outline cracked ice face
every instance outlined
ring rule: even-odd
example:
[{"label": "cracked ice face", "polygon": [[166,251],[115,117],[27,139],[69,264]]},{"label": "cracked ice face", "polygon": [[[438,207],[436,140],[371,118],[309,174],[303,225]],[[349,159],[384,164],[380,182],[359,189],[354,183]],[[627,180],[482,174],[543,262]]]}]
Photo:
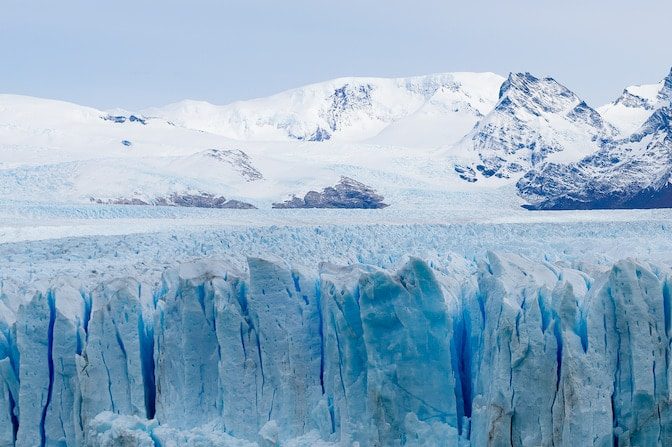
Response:
[{"label": "cracked ice face", "polygon": [[0,349],[0,438],[6,445],[28,445],[36,438],[43,445],[111,445],[125,438],[133,445],[164,445],[170,439],[179,439],[178,445],[245,445],[249,443],[336,443],[434,445],[438,443],[484,445],[497,441],[513,445],[578,445],[589,439],[597,445],[625,442],[651,446],[671,438],[668,407],[671,279],[664,269],[621,260],[606,271],[583,271],[513,255],[490,253],[475,266],[454,257],[426,261],[413,257],[395,271],[364,265],[341,267],[325,264],[316,272],[292,269],[279,260],[249,259],[247,275],[224,263],[197,263],[166,271],[161,287],[154,291],[131,278],[108,281],[89,293],[58,283],[24,303],[11,323],[4,319]]}]

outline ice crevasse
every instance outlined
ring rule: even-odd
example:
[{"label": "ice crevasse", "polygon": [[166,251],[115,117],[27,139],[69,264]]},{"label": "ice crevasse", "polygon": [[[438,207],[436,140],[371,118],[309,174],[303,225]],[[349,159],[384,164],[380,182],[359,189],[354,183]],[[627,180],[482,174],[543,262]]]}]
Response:
[{"label": "ice crevasse", "polygon": [[670,445],[672,441],[670,342],[672,283],[668,269],[627,259],[605,270],[579,270],[508,254],[491,253],[476,263],[457,256],[439,261],[410,258],[395,271],[364,265],[339,266],[324,264],[315,269],[293,269],[282,261],[251,258],[245,271],[214,261],[186,264],[166,271],[158,289],[133,278],[120,278],[88,290],[72,279],[56,278],[29,297],[23,288],[4,285],[0,295],[0,446],[274,446],[278,445],[443,446],[485,446]]}]

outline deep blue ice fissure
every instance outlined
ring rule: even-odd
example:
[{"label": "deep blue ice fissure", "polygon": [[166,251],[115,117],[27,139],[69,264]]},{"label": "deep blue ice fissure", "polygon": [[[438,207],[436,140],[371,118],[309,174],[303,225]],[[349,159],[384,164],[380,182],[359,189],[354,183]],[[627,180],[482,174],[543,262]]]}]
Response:
[{"label": "deep blue ice fissure", "polygon": [[51,403],[53,389],[54,375],[53,345],[54,343],[54,327],[56,314],[55,298],[52,289],[47,292],[47,299],[49,311],[49,320],[47,336],[47,341],[48,345],[47,352],[48,354],[47,359],[48,375],[49,373],[46,401],[42,411],[39,429],[40,431],[40,445],[44,446],[46,442],[45,423],[48,409]]},{"label": "deep blue ice fissure", "polygon": [[145,325],[144,319],[141,315],[138,319],[138,332],[140,341],[142,376],[144,385],[145,409],[147,418],[152,419],[155,415],[155,410],[156,392],[154,378],[155,371],[154,358],[154,336],[152,326]]}]

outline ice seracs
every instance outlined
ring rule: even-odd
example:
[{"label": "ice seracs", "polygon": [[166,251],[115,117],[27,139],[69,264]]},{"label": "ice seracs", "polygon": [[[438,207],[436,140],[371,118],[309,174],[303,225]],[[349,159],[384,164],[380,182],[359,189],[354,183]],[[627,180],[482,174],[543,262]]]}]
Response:
[{"label": "ice seracs", "polygon": [[670,270],[625,259],[604,270],[581,270],[504,253],[489,253],[474,264],[457,256],[426,261],[409,257],[394,270],[367,265],[304,267],[296,269],[277,259],[249,258],[246,272],[227,262],[197,262],[166,270],[160,287],[153,290],[134,278],[107,281],[89,292],[58,281],[22,304],[16,317],[2,314],[3,329],[0,350],[0,409],[2,445],[117,445],[191,445],[208,446],[259,445],[488,445],[498,441],[506,445],[665,445],[672,436],[672,411],[669,406]]}]

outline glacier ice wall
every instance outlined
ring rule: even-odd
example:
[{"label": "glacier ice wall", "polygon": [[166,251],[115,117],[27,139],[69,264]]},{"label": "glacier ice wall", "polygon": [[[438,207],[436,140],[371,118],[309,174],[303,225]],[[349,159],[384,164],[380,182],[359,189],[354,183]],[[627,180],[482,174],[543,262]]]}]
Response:
[{"label": "glacier ice wall", "polygon": [[69,280],[56,279],[28,298],[21,288],[2,287],[0,294],[0,446],[139,445],[143,446],[216,445],[466,445],[481,446],[670,445],[672,439],[670,344],[672,285],[668,269],[631,260],[621,261],[602,272],[592,269],[589,273],[546,262],[535,262],[517,255],[489,253],[477,263],[458,257],[442,261],[410,258],[395,271],[362,264],[346,266],[322,264],[316,269],[292,269],[283,260],[250,258],[245,272],[225,263],[197,262],[166,270],[158,289],[133,278],[115,279],[88,291]]}]

